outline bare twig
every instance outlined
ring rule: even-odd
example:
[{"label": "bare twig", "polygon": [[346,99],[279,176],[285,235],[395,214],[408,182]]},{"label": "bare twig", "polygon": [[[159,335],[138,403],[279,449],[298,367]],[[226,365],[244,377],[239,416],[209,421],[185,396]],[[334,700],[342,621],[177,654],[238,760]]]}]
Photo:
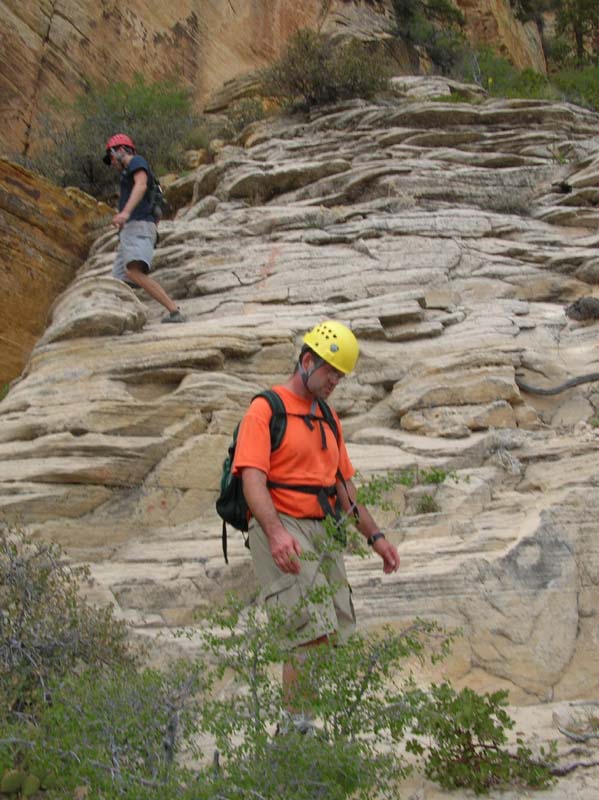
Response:
[{"label": "bare twig", "polygon": [[552,766],[548,767],[550,774],[557,776],[563,776],[568,774],[579,768],[590,768],[599,766],[599,761],[581,761],[575,762],[566,765],[558,766]]},{"label": "bare twig", "polygon": [[576,733],[568,730],[558,725],[557,727],[558,731],[568,738],[574,741],[579,742],[585,742],[594,739],[599,739],[599,732],[587,733]]}]

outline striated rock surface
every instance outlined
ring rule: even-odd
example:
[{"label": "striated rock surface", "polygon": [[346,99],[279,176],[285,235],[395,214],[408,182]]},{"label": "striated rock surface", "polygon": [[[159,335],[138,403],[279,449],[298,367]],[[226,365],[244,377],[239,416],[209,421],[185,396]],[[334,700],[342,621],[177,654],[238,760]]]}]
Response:
[{"label": "striated rock surface", "polygon": [[[52,319],[23,376],[0,406],[2,506],[5,516],[19,518],[97,562],[97,580],[140,627],[185,619],[225,580],[247,572],[247,558],[240,551],[232,569],[224,569],[219,556],[218,525],[211,510],[225,445],[242,410],[257,389],[286,376],[303,331],[325,316],[348,321],[362,341],[360,368],[341,388],[336,399],[356,464],[363,472],[431,465],[457,471],[458,478],[434,490],[440,512],[414,515],[421,486],[397,497],[406,514],[389,522],[402,549],[405,565],[398,579],[380,579],[370,561],[351,563],[357,602],[365,625],[429,612],[468,628],[468,673],[511,684],[522,697],[571,696],[595,680],[579,663],[590,646],[583,620],[595,620],[597,595],[593,548],[595,490],[592,475],[599,439],[586,421],[598,405],[597,386],[588,383],[551,399],[522,395],[515,374],[538,386],[559,383],[573,375],[592,371],[597,358],[594,325],[568,320],[564,306],[594,291],[598,217],[582,188],[591,188],[599,123],[597,115],[565,104],[487,101],[475,105],[420,101],[411,96],[380,106],[357,101],[297,119],[250,127],[239,146],[225,148],[214,165],[200,166],[189,178],[193,200],[174,221],[163,223],[155,264],[157,277],[180,301],[190,322],[173,330],[159,324],[161,309],[108,276],[117,240],[110,230],[98,239],[78,277],[54,307]],[[150,585],[164,585],[170,598],[144,606]],[[548,623],[562,627],[559,649],[547,648]],[[581,187],[562,195],[555,186]]]},{"label": "striated rock surface", "polygon": [[19,166],[0,158],[0,293],[3,299],[0,310],[0,386],[18,376],[22,370],[33,346],[45,329],[48,312],[54,300],[69,284],[87,254],[90,245],[99,230],[109,218],[110,209],[81,192],[71,189],[64,191]]},{"label": "striated rock surface", "polygon": [[[276,57],[292,32],[303,26],[335,34],[370,39],[386,38],[393,23],[391,0],[304,0],[300,4],[282,0],[177,0],[159,6],[136,0],[124,4],[109,0],[98,4],[83,0],[74,4],[65,0],[24,4],[15,0],[0,0],[0,93],[3,98],[3,125],[0,134],[0,152],[25,153],[36,146],[43,133],[44,117],[54,112],[54,101],[68,103],[89,85],[101,85],[118,77],[140,73],[151,81],[174,75],[190,87],[198,106],[225,83],[256,69]],[[461,0],[473,41],[499,46],[519,66],[531,66],[542,72],[545,68],[538,31],[530,24],[524,25],[515,19],[508,0],[484,0],[474,3]],[[213,107],[219,107],[243,93],[243,86],[228,86]]]},{"label": "striated rock surface", "polygon": [[[593,199],[599,188],[599,116],[568,104],[520,101],[431,102],[428,79],[396,87],[401,96],[381,104],[358,101],[247,129],[237,144],[185,177],[189,202],[173,221],[163,222],[155,276],[175,296],[190,320],[185,326],[163,326],[159,306],[108,277],[117,241],[110,230],[97,239],[87,261],[54,309],[52,320],[20,379],[0,405],[0,508],[3,517],[66,546],[73,560],[92,561],[92,597],[113,603],[141,634],[154,638],[168,626],[191,623],[194,611],[219,600],[231,587],[249,597],[254,589],[249,557],[236,533],[230,534],[230,566],[222,562],[219,521],[213,509],[222,460],[233,429],[252,395],[289,374],[304,331],[322,318],[333,317],[351,325],[362,343],[358,370],[337,389],[335,397],[353,461],[364,475],[435,467],[451,474],[441,485],[419,483],[392,491],[397,511],[376,514],[400,550],[402,565],[397,576],[383,576],[375,559],[347,559],[360,626],[403,625],[418,615],[464,631],[442,674],[479,689],[506,688],[518,705],[596,697],[598,689],[599,550],[598,429],[589,423],[599,409],[598,383],[579,385],[553,397],[529,395],[517,388],[516,376],[535,386],[555,386],[577,375],[597,372],[597,321],[570,319],[564,310],[581,297],[598,297],[599,213]],[[570,797],[592,797],[573,777]],[[435,790],[420,784],[419,797],[436,797]]]}]

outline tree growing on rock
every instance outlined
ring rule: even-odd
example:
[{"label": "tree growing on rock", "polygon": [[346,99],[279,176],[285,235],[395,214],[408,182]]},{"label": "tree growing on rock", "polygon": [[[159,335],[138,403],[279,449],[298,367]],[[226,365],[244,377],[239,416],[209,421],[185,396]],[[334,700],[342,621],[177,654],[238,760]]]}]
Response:
[{"label": "tree growing on rock", "polygon": [[552,6],[556,12],[556,29],[558,33],[568,38],[574,45],[576,63],[581,66],[588,60],[597,60],[599,56],[599,50],[597,44],[599,40],[599,5],[596,0],[553,0]]}]

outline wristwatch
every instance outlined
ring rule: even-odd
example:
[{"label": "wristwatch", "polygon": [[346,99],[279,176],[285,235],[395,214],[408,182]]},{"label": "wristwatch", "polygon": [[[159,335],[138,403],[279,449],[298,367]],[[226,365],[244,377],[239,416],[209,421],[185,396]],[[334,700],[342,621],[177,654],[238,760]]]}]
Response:
[{"label": "wristwatch", "polygon": [[385,534],[381,531],[379,530],[372,534],[367,538],[367,544],[372,547],[377,540],[385,538]]}]

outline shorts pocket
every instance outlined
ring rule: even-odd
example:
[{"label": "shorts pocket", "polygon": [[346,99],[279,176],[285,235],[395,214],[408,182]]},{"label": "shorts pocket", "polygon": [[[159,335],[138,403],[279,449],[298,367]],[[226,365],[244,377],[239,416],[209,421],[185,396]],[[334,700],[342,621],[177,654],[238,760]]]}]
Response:
[{"label": "shorts pocket", "polygon": [[299,630],[308,624],[310,617],[310,609],[307,601],[303,594],[298,579],[293,575],[283,575],[272,583],[264,594],[264,603],[268,614],[271,620],[280,630],[282,634],[287,635]]}]

